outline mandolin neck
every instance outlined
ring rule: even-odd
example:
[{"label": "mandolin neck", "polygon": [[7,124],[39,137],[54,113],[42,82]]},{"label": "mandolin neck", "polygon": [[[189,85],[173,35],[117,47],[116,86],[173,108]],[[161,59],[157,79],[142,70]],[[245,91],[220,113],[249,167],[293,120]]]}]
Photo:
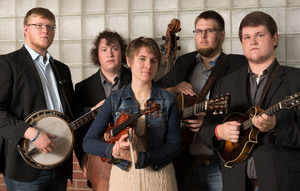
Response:
[{"label": "mandolin neck", "polygon": [[[266,114],[270,116],[270,115],[274,114],[278,111],[282,109],[281,104],[281,102],[278,103],[269,108],[258,114],[257,115],[257,116],[261,116],[262,114]],[[244,122],[241,126],[241,130],[246,130],[252,127],[253,126],[252,122],[252,118],[249,118],[248,120]]]}]

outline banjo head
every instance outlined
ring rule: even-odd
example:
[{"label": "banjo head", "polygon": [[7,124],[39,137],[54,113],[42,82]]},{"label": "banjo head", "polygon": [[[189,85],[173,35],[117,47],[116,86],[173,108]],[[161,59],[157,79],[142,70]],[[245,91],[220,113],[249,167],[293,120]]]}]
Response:
[{"label": "banjo head", "polygon": [[74,137],[73,133],[70,128],[69,125],[70,120],[63,114],[59,112],[51,110],[43,110],[32,114],[25,119],[25,122],[27,122],[40,131],[44,131],[48,133],[57,136],[52,140],[57,144],[52,152],[47,154],[37,149],[33,143],[29,140],[25,138],[21,145],[21,149],[20,153],[27,163],[36,168],[44,169],[48,169],[55,168],[66,160],[73,151]]}]

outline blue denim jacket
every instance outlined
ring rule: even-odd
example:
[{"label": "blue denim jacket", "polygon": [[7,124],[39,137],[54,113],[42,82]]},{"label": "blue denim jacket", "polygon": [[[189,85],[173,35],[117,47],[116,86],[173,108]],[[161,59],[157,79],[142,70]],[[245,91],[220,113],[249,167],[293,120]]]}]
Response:
[{"label": "blue denim jacket", "polygon": [[[145,116],[146,122],[147,152],[138,152],[137,161],[135,165],[138,168],[144,168],[150,164],[155,171],[169,164],[174,157],[179,153],[181,146],[180,123],[178,115],[178,107],[175,95],[165,90],[160,88],[153,83],[150,99],[148,101],[148,105],[150,100],[161,105],[158,117],[153,113]],[[83,141],[83,148],[85,152],[95,155],[111,159],[113,159],[112,154],[112,149],[114,145],[99,140],[99,136],[101,139],[107,128],[107,124],[110,122],[116,122],[122,112],[133,115],[138,112],[138,104],[135,99],[131,87],[131,83],[129,85],[119,90],[112,92],[100,109],[98,115],[89,129]],[[126,169],[130,161],[121,160],[120,163],[116,163],[121,169]]]}]

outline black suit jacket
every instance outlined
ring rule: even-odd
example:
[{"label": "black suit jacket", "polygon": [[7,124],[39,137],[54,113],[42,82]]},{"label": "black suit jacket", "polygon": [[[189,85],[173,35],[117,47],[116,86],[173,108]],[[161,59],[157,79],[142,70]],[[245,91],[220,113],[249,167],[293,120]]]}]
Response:
[{"label": "black suit jacket", "polygon": [[[163,88],[167,88],[175,86],[184,81],[190,83],[189,78],[189,77],[197,64],[196,57],[198,53],[197,51],[193,51],[195,52],[188,53],[177,58],[175,62],[174,67],[165,75],[160,79],[157,82],[158,85]],[[220,64],[224,65],[219,73],[216,80],[221,77],[246,65],[247,64],[247,60],[244,56],[240,55],[233,55],[231,54],[227,55],[222,52],[220,56],[220,57],[224,57],[226,61]]]},{"label": "black suit jacket", "polygon": [[[80,82],[75,85],[75,90],[76,100],[77,104],[83,108],[83,109],[80,115],[81,115],[89,111],[90,111],[91,107],[93,107],[101,101],[101,100],[106,99],[105,91],[101,82],[100,74],[100,70],[99,69],[96,73],[84,80]],[[85,135],[88,129],[92,122],[90,122],[90,123],[79,129],[77,131],[75,150],[77,150],[76,155],[80,163],[84,152],[82,148],[82,142]],[[131,81],[131,71],[123,66],[122,67],[121,77],[120,81],[119,88],[121,88],[126,85]]]},{"label": "black suit jacket", "polygon": [[[276,121],[277,135],[275,136],[260,132],[258,139],[258,143],[254,148],[251,153],[254,158],[258,181],[260,190],[268,191],[285,190],[294,191],[299,190],[300,184],[300,133],[300,109],[286,109],[276,112]],[[222,78],[213,90],[213,96],[226,93],[230,93],[231,97],[231,112],[238,112],[242,114],[246,113],[248,109],[252,106],[247,89],[248,79],[248,66],[247,66]],[[281,67],[274,78],[261,107],[263,109],[267,109],[283,100],[288,96],[300,91],[300,85],[299,81],[300,69],[284,66]],[[223,191],[241,191],[246,190],[246,173],[247,161],[234,165],[233,168],[225,168],[222,162]],[[211,149],[218,149],[223,146],[224,141],[217,141],[214,131],[217,124],[222,123],[223,118],[216,118],[209,119],[209,121],[205,120],[200,130],[200,136],[204,143]]]},{"label": "black suit jacket", "polygon": [[[28,165],[21,157],[17,150],[17,145],[24,133],[30,125],[24,122],[25,117],[35,111],[47,109],[41,81],[38,72],[30,55],[24,46],[22,48],[9,54],[0,56],[0,150],[0,171],[9,178],[24,181],[29,181],[34,179],[38,176],[39,170]],[[69,68],[64,64],[54,59],[54,64],[57,68],[62,78],[62,83],[57,83],[62,104],[66,115],[71,118],[70,111],[62,94],[62,88],[64,88],[68,102],[73,106],[74,98],[73,85],[71,79],[71,74]],[[72,179],[72,156],[59,168],[65,169],[62,172],[68,172],[68,178]],[[55,73],[56,80],[58,78],[57,73]]]}]

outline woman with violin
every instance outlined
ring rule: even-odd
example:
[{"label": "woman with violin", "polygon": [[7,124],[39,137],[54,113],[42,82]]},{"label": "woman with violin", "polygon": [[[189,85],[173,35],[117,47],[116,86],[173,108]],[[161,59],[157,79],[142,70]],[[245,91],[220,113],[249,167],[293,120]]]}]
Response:
[{"label": "woman with violin", "polygon": [[[181,147],[180,130],[177,101],[175,96],[167,91],[158,87],[153,80],[159,68],[161,61],[160,49],[154,39],[141,37],[132,41],[128,46],[126,52],[127,63],[132,73],[132,82],[126,87],[111,93],[102,106],[97,116],[85,137],[83,143],[83,147],[85,151],[91,154],[99,156],[114,164],[111,170],[109,190],[126,190],[130,191],[134,190],[139,191],[156,190],[165,191],[169,190],[176,191],[177,188],[174,169],[171,161],[179,152]],[[135,123],[130,123],[129,127],[125,122],[135,117],[141,111],[145,111],[145,115],[140,115]],[[117,136],[112,131],[117,129],[124,124],[128,127],[123,129]],[[159,105],[159,112],[157,109],[156,105]],[[117,124],[114,126],[110,123]],[[154,106],[156,109],[151,108]]]}]

